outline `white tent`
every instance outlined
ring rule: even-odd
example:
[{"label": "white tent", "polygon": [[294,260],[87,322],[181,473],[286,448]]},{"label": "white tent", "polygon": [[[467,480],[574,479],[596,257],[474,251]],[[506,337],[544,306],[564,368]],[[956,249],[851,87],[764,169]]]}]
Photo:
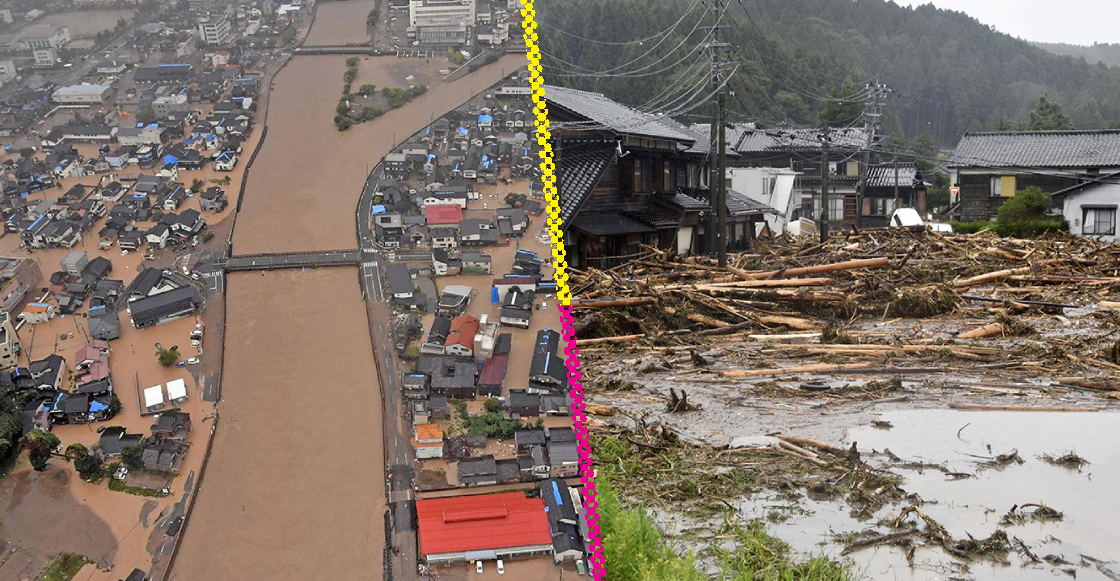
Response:
[{"label": "white tent", "polygon": [[170,401],[177,404],[187,400],[188,398],[184,379],[181,378],[170,381],[166,386],[168,395]]},{"label": "white tent", "polygon": [[158,385],[145,389],[144,392],[145,406],[148,411],[155,411],[162,407],[164,403],[162,385]]}]

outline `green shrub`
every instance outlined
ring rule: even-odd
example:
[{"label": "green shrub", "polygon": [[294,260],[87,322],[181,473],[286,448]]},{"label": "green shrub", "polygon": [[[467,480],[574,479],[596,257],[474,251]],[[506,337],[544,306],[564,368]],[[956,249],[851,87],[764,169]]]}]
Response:
[{"label": "green shrub", "polygon": [[1003,203],[998,212],[998,221],[1002,223],[1020,223],[1044,221],[1050,217],[1050,211],[1054,206],[1049,194],[1037,187],[1033,186],[1019,191],[1011,198]]},{"label": "green shrub", "polygon": [[956,222],[950,223],[955,233],[970,234],[988,229],[1000,236],[1018,238],[1032,238],[1054,233],[1069,232],[1069,223],[1064,219],[1054,221],[1035,221],[1012,223],[1007,223],[991,221],[971,222],[966,223]]}]

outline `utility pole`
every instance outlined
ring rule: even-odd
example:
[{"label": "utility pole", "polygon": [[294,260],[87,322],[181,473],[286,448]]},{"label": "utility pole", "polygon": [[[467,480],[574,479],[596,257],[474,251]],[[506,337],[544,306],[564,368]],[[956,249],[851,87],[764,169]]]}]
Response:
[{"label": "utility pole", "polygon": [[719,266],[726,266],[726,137],[724,129],[725,94],[722,88],[722,49],[730,45],[720,41],[721,18],[725,0],[710,0],[714,18],[713,25],[709,27],[712,32],[712,39],[707,45],[712,62],[710,75],[713,94],[712,102],[713,114],[710,135],[710,145],[709,156],[717,155],[710,163],[709,195],[710,205],[707,228],[708,232],[707,243],[709,254],[717,257]]},{"label": "utility pole", "polygon": [[876,137],[880,124],[882,113],[882,107],[879,102],[879,98],[886,88],[885,86],[880,84],[876,77],[869,96],[871,100],[867,106],[867,112],[865,116],[865,128],[867,135],[867,141],[863,153],[860,168],[860,178],[857,193],[856,224],[857,228],[862,227],[863,208],[872,148],[876,142]]},{"label": "utility pole", "polygon": [[898,154],[896,153],[893,160],[894,168],[894,209],[896,210],[900,207],[901,203],[900,197],[899,174]]},{"label": "utility pole", "polygon": [[829,161],[830,139],[829,128],[826,126],[822,131],[820,138],[822,142],[821,173],[821,212],[819,224],[820,243],[827,243],[829,236],[829,198],[828,194],[829,182]]}]

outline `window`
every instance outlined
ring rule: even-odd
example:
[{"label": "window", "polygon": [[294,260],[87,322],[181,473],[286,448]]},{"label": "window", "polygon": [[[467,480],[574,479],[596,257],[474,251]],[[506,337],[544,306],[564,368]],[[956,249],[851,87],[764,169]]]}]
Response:
[{"label": "window", "polygon": [[662,191],[669,192],[673,190],[672,181],[673,176],[672,169],[672,165],[670,161],[667,160],[663,162],[663,176]]},{"label": "window", "polygon": [[843,195],[831,194],[828,201],[829,209],[829,221],[842,221],[844,218],[844,199]]},{"label": "window", "polygon": [[1116,206],[1083,206],[1082,234],[1088,236],[1111,236],[1115,235],[1116,225]]},{"label": "window", "polygon": [[991,196],[996,197],[1013,197],[1016,192],[1016,176],[991,176]]},{"label": "window", "polygon": [[633,191],[636,193],[644,193],[652,191],[653,179],[653,161],[650,159],[644,159],[640,158],[633,161]]}]

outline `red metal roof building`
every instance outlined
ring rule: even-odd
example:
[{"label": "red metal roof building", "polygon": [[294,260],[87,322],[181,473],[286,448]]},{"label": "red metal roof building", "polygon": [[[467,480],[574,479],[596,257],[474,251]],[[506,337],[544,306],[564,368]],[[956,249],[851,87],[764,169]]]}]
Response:
[{"label": "red metal roof building", "polygon": [[437,204],[425,206],[426,222],[428,226],[457,226],[462,220],[463,215],[462,208],[456,204]]},{"label": "red metal roof building", "polygon": [[521,491],[495,494],[416,500],[421,552],[429,563],[447,563],[552,554],[552,537],[543,502],[540,498],[529,498]]}]

